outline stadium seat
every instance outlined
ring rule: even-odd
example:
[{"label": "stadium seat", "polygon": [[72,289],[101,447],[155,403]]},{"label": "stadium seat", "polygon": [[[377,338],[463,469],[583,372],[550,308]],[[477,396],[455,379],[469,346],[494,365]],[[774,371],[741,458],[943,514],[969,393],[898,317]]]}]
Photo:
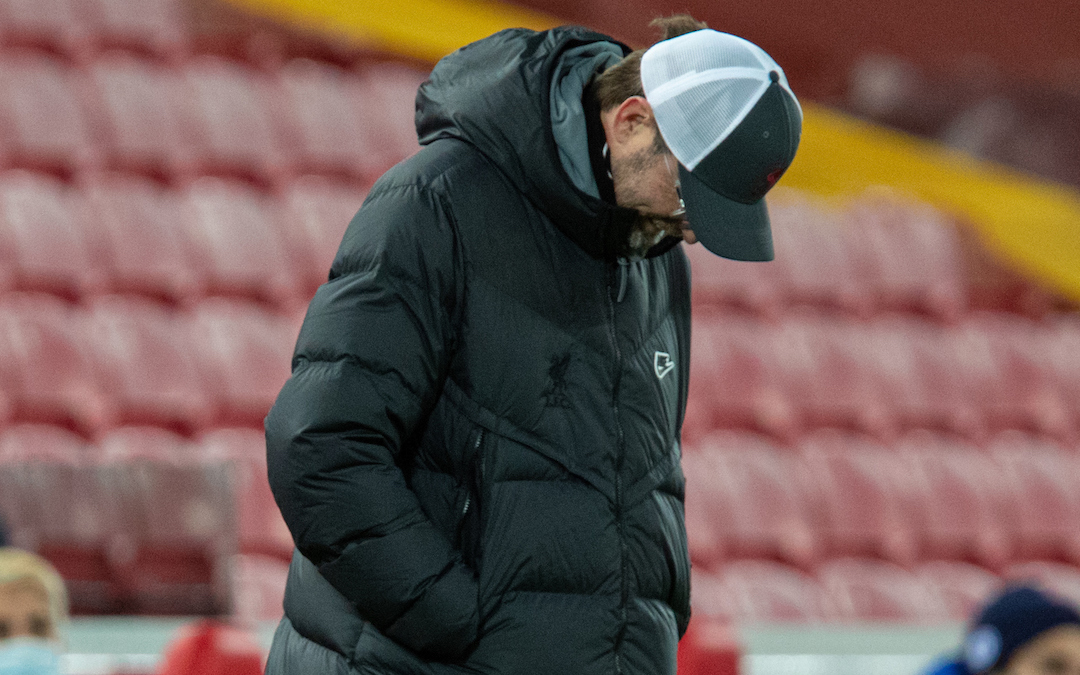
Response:
[{"label": "stadium seat", "polygon": [[734,630],[727,620],[709,616],[702,616],[695,614],[691,619],[686,633],[679,642],[677,657],[677,670],[682,675],[737,675],[740,671],[740,657],[741,649]]},{"label": "stadium seat", "polygon": [[0,386],[4,392],[0,413],[4,418],[18,421],[57,424],[87,435],[94,435],[112,423],[112,413],[108,399],[98,380],[92,355],[83,344],[85,325],[82,315],[53,295],[9,293],[0,297]]},{"label": "stadium seat", "polygon": [[393,164],[415,153],[419,148],[415,120],[415,102],[419,85],[427,78],[427,73],[397,64],[386,63],[368,66],[361,72],[362,94],[360,102],[361,118],[376,136],[389,163]]},{"label": "stadium seat", "polygon": [[278,622],[283,614],[283,603],[285,587],[290,563],[280,559],[261,555],[240,554],[232,557],[230,562],[231,582],[233,598],[233,620],[242,625],[255,627],[271,622]]},{"label": "stadium seat", "polygon": [[852,251],[850,231],[842,225],[840,215],[814,204],[803,196],[789,190],[769,199],[770,217],[774,224],[773,231],[776,258],[773,264],[781,282],[783,298],[788,305],[805,305],[865,315],[871,310],[871,299],[864,289],[866,285],[859,276],[859,267]]},{"label": "stadium seat", "polygon": [[216,400],[216,423],[223,425],[248,425],[262,429],[264,419],[291,371],[291,358],[297,335],[293,324],[288,318],[267,312],[256,305],[211,298],[197,306],[190,320],[190,339],[207,382]]},{"label": "stadium seat", "polygon": [[919,577],[899,566],[879,560],[848,558],[829,560],[817,569],[817,576],[833,603],[840,621],[853,622],[900,622],[922,624],[940,623],[949,620],[949,614],[942,598]]},{"label": "stadium seat", "polygon": [[713,254],[702,245],[683,245],[691,264],[693,282],[691,291],[693,307],[698,316],[704,311],[722,311],[732,308],[751,312],[762,317],[777,317],[782,311],[781,284],[778,267],[775,263],[747,262],[729,260]]},{"label": "stadium seat", "polygon": [[301,264],[298,270],[310,293],[327,280],[329,270],[348,224],[359,209],[366,195],[366,190],[358,188],[351,184],[343,183],[316,176],[304,176],[291,183],[285,195],[286,210],[285,217],[290,226],[286,231],[290,235],[290,246],[297,251]]},{"label": "stadium seat", "polygon": [[192,139],[202,172],[237,177],[267,185],[283,183],[287,174],[286,157],[282,142],[280,122],[273,117],[281,112],[271,82],[258,72],[222,58],[205,56],[190,61],[183,70],[191,103],[191,122],[194,132]]},{"label": "stadium seat", "polygon": [[104,296],[89,303],[89,327],[87,339],[96,363],[101,384],[109,395],[118,423],[138,425],[157,425],[187,433],[203,428],[212,420],[213,412],[196,356],[182,331],[182,324],[160,305],[138,298],[119,296]]},{"label": "stadium seat", "polygon": [[197,172],[195,148],[184,127],[190,114],[191,103],[184,90],[184,81],[176,71],[124,53],[110,53],[94,60],[89,69],[87,99],[90,103],[95,130],[101,139],[106,160],[111,167],[125,171],[141,173],[175,182],[186,182]]},{"label": "stadium seat", "polygon": [[101,159],[89,129],[77,90],[75,71],[55,57],[30,52],[5,54],[0,61],[0,165],[48,171],[67,175],[96,165]]},{"label": "stadium seat", "polygon": [[178,208],[179,201],[175,194],[146,179],[118,173],[91,176],[84,182],[84,192],[93,216],[85,222],[95,230],[92,240],[103,266],[109,292],[141,295],[174,303],[192,302],[201,293],[202,283],[189,258]]},{"label": "stadium seat", "polygon": [[716,433],[700,443],[697,452],[709,460],[695,467],[696,473],[688,474],[687,500],[703,500],[687,508],[699,509],[706,514],[714,536],[721,542],[724,554],[729,557],[776,558],[804,566],[814,560],[818,552],[816,534],[809,517],[806,499],[796,483],[801,471],[797,457],[779,451],[765,439],[748,434]]},{"label": "stadium seat", "polygon": [[378,131],[362,119],[360,102],[364,94],[362,81],[356,74],[336,67],[306,59],[296,59],[285,65],[279,73],[284,104],[290,108],[292,155],[298,173],[330,174],[368,185],[395,161],[380,144]]},{"label": "stadium seat", "polygon": [[968,621],[987,601],[1002,584],[998,577],[986,569],[967,563],[955,561],[930,561],[919,564],[914,573],[940,597],[945,606],[949,620],[960,622]]},{"label": "stadium seat", "polygon": [[993,569],[1000,569],[1010,558],[1012,551],[1007,515],[1015,497],[1004,477],[1000,466],[989,456],[975,447],[958,440],[924,431],[917,431],[907,435],[897,443],[897,452],[912,464],[917,481],[916,498],[912,500],[911,506],[921,539],[922,556],[927,559],[954,559],[978,563]]},{"label": "stadium seat", "polygon": [[1080,457],[1047,440],[1014,430],[998,434],[989,445],[989,455],[1001,468],[1004,479],[1009,485],[1015,497],[1007,515],[1009,525],[1015,529],[1016,545],[1015,557],[1025,560],[1043,558],[1080,562],[1080,496],[1076,488],[1076,478],[1080,473]]},{"label": "stadium seat", "polygon": [[85,58],[90,45],[88,31],[79,11],[80,0],[0,0],[0,41],[4,46],[27,47],[57,52],[72,58]]},{"label": "stadium seat", "polygon": [[182,58],[186,51],[185,38],[186,28],[184,24],[182,13],[186,8],[185,4],[177,0],[80,0],[80,5],[94,46],[98,49],[125,49],[163,58],[175,62]]},{"label": "stadium seat", "polygon": [[0,437],[0,457],[7,457],[5,472],[16,475],[12,485],[21,504],[21,518],[10,522],[20,543],[46,557],[62,575],[68,587],[73,613],[110,613],[122,610],[122,590],[114,565],[115,553],[123,549],[131,521],[118,498],[115,486],[94,448],[69,431],[51,425],[20,425],[6,429]]},{"label": "stadium seat", "polygon": [[861,276],[870,285],[878,309],[922,312],[944,319],[957,319],[968,305],[958,236],[954,225],[930,205],[869,194],[851,204],[844,215],[850,222],[848,231],[862,268]]},{"label": "stadium seat", "polygon": [[126,512],[138,515],[129,532],[134,542],[134,556],[122,569],[128,610],[135,613],[176,614],[210,614],[228,607],[227,582],[225,565],[236,530],[228,468],[224,462],[204,462],[190,443],[170,431],[155,427],[120,427],[106,434],[99,443],[103,459],[116,473],[116,490]]},{"label": "stadium seat", "polygon": [[690,401],[702,408],[694,413],[699,417],[693,422],[703,429],[722,428],[741,428],[757,430],[780,437],[791,437],[795,432],[797,422],[793,408],[776,376],[771,364],[775,349],[768,326],[748,318],[730,315],[696,319],[692,331],[690,393]]},{"label": "stadium seat", "polygon": [[724,565],[720,574],[721,586],[729,596],[728,605],[733,613],[728,616],[734,621],[753,623],[796,622],[819,623],[831,620],[836,616],[831,600],[813,577],[792,567],[771,561],[753,560],[737,560]]},{"label": "stadium seat", "polygon": [[267,476],[265,439],[262,432],[251,429],[220,429],[208,432],[198,439],[198,452],[200,457],[212,462],[227,461],[233,466],[233,490],[238,518],[239,549],[241,553],[266,556],[283,561],[290,560],[294,547],[292,537],[281,515],[269,486]]},{"label": "stadium seat", "polygon": [[0,279],[6,287],[24,290],[39,290],[73,298],[100,290],[104,284],[104,276],[95,259],[86,236],[88,214],[82,196],[50,177],[25,171],[10,171],[0,174],[0,258],[6,271],[6,279]]},{"label": "stadium seat", "polygon": [[911,468],[904,458],[868,438],[832,430],[825,430],[803,437],[799,443],[800,453],[805,461],[807,492],[811,496],[814,512],[820,514],[822,533],[832,554],[844,556],[854,555],[879,557],[902,564],[910,564],[916,559],[918,551],[915,533],[909,510],[914,484]]},{"label": "stadium seat", "polygon": [[240,183],[213,178],[200,178],[183,193],[183,227],[190,257],[204,280],[208,294],[245,297],[275,304],[287,311],[306,300],[295,274],[298,262],[289,252],[282,235],[278,205],[260,193]]}]

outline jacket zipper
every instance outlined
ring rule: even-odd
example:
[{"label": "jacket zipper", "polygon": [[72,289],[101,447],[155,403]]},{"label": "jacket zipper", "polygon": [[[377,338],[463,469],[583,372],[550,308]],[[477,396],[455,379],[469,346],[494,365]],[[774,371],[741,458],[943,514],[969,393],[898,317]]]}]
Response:
[{"label": "jacket zipper", "polygon": [[[483,459],[482,455],[477,457],[484,438],[484,429],[480,428],[476,435],[476,439],[473,444],[472,451],[472,455],[473,459],[471,463],[475,462],[479,459],[479,478],[483,478]],[[467,515],[472,504],[472,492],[467,492],[461,515],[463,517]],[[476,482],[476,490],[480,491],[480,482],[475,480],[478,476],[474,476],[474,482]]]},{"label": "jacket zipper", "polygon": [[[622,355],[618,340],[616,321],[616,303],[621,302],[625,289],[625,276],[620,281],[617,300],[613,299],[614,279],[609,283],[608,298],[610,321],[610,337],[615,357],[615,377],[613,385],[612,407],[616,427],[615,490],[615,518],[619,537],[621,585],[620,606],[620,626],[615,642],[615,665],[617,675],[622,673],[620,653],[621,643],[624,637],[627,623],[627,607],[629,591],[627,581],[627,549],[622,510],[622,469],[624,450],[624,433],[621,424],[619,406],[619,393],[621,381]],[[627,268],[620,264],[616,267],[624,276]]]}]

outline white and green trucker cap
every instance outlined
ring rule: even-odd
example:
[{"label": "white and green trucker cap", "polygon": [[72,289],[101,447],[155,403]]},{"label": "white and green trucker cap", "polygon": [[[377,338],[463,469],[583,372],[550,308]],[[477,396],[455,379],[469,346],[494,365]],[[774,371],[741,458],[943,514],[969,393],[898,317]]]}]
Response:
[{"label": "white and green trucker cap", "polygon": [[660,42],[648,49],[641,60],[641,77],[646,99],[652,107],[661,136],[678,161],[680,181],[688,222],[696,237],[709,251],[727,258],[752,261],[772,261],[774,254],[769,218],[764,197],[793,161],[801,136],[802,110],[781,68],[764,50],[743,38],[705,28]]}]

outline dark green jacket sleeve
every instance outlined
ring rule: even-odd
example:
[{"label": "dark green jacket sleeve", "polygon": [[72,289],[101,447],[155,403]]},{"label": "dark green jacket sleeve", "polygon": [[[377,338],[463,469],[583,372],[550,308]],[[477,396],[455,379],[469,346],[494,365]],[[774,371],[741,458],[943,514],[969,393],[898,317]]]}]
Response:
[{"label": "dark green jacket sleeve", "polygon": [[319,289],[310,306],[296,348],[291,375],[266,420],[269,478],[275,497],[299,549],[337,590],[357,606],[362,616],[400,644],[431,657],[456,658],[476,639],[478,616],[476,580],[452,545],[425,516],[398,466],[403,447],[425,421],[445,377],[460,294],[460,270],[451,218],[436,195],[415,185],[378,188],[350,224],[332,269],[329,282]]}]

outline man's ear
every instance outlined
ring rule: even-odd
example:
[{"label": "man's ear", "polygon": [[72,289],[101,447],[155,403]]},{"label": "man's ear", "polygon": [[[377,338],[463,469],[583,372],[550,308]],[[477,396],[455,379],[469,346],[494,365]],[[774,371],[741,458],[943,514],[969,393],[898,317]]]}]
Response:
[{"label": "man's ear", "polygon": [[620,104],[603,115],[605,123],[605,130],[608,134],[609,140],[613,140],[617,143],[624,144],[644,128],[649,128],[653,118],[653,112],[651,107],[644,97],[638,96],[633,96],[626,99]]}]

